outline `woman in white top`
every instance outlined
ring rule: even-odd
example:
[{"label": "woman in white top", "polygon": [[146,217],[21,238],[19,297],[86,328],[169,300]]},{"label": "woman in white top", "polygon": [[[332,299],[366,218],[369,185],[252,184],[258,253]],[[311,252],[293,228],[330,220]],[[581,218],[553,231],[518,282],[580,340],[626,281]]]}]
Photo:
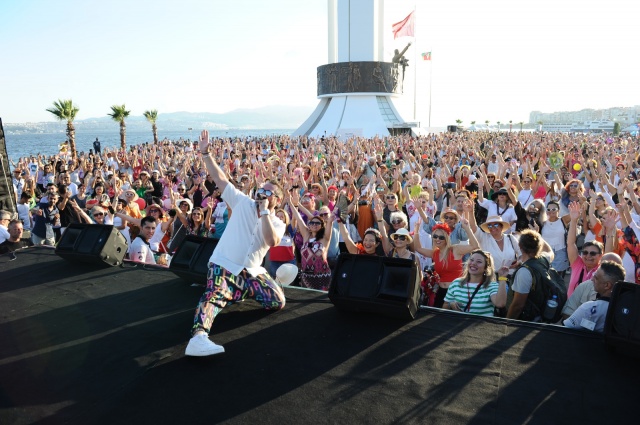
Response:
[{"label": "woman in white top", "polygon": [[469,201],[465,206],[465,209],[470,211],[469,217],[470,227],[482,249],[491,253],[496,268],[508,267],[513,274],[521,253],[516,237],[505,232],[510,228],[510,224],[506,222],[499,216],[489,216],[485,222],[478,227],[473,212],[473,202]]},{"label": "woman in white top", "polygon": [[541,230],[535,222],[532,228],[534,230],[539,231],[544,240],[550,245],[554,253],[554,260],[550,266],[563,275],[569,267],[567,252],[566,235],[567,224],[560,217],[560,205],[557,201],[552,201],[547,204],[547,215],[546,220],[541,220]]}]

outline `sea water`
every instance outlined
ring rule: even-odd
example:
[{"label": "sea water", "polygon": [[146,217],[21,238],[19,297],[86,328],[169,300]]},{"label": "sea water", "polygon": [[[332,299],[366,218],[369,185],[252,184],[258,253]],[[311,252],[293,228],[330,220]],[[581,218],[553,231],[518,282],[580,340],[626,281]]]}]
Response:
[{"label": "sea water", "polygon": [[[30,133],[12,134],[5,131],[6,148],[9,159],[15,162],[21,157],[40,154],[51,155],[58,153],[60,145],[66,140],[66,134],[62,132],[58,133]],[[101,143],[102,151],[106,148],[114,149],[120,147],[120,140],[119,127],[116,126],[115,131],[93,130],[75,131],[76,151],[88,153],[89,149],[93,149],[93,143],[97,137]],[[230,129],[228,130],[209,130],[210,137],[228,138],[269,137],[276,135],[290,135],[294,129],[258,129],[250,130]],[[191,131],[158,131],[159,140],[167,139],[176,141],[181,139],[197,141],[200,133],[200,129]],[[153,142],[153,136],[151,131],[133,130],[135,131],[127,131],[126,138],[127,146],[130,146]]]}]

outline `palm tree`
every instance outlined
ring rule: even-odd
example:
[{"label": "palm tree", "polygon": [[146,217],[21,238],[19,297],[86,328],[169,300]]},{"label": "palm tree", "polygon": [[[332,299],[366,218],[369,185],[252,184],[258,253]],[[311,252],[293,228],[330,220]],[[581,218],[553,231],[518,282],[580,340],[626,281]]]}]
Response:
[{"label": "palm tree", "polygon": [[120,131],[121,145],[121,149],[126,150],[126,128],[125,119],[130,115],[130,111],[126,110],[126,108],[124,104],[120,105],[115,105],[111,106],[112,113],[106,114],[109,116],[115,121],[120,123]]},{"label": "palm tree", "polygon": [[72,99],[63,100],[59,99],[58,101],[53,103],[53,107],[46,110],[54,115],[58,120],[62,121],[67,120],[67,129],[66,131],[69,142],[72,158],[76,160],[77,156],[75,141],[75,129],[73,122],[80,108],[73,104]]},{"label": "palm tree", "polygon": [[152,124],[152,129],[154,140],[154,144],[157,144],[158,142],[157,128],[156,123],[158,114],[157,110],[153,109],[155,110],[149,110],[144,112],[143,114],[146,119]]},{"label": "palm tree", "polygon": [[485,124],[486,124],[488,128],[489,125],[490,120],[489,122],[489,120],[485,120]]},{"label": "palm tree", "polygon": [[520,128],[520,132],[522,132],[524,122],[523,124],[522,120],[520,123],[519,121]]},{"label": "palm tree", "polygon": [[471,125],[475,125],[476,121],[471,121]]}]

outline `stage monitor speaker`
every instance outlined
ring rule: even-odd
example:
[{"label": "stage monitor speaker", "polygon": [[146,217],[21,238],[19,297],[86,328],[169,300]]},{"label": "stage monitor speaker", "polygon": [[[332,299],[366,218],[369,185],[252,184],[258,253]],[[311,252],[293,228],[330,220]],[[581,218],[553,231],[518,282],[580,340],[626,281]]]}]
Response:
[{"label": "stage monitor speaker", "polygon": [[71,224],[64,232],[56,247],[55,252],[57,255],[69,261],[94,264],[104,266],[116,266],[122,264],[128,248],[126,239],[113,225],[83,224]]},{"label": "stage monitor speaker", "polygon": [[405,319],[414,319],[419,306],[420,290],[420,274],[416,263],[410,260],[376,256],[341,254],[338,259],[329,290],[329,297],[336,308],[349,311],[377,313],[388,316]]},{"label": "stage monitor speaker", "polygon": [[458,131],[458,127],[455,125],[451,125],[447,126],[447,131],[450,132],[456,132]]},{"label": "stage monitor speaker", "polygon": [[12,170],[9,161],[6,146],[6,142],[1,117],[0,120],[0,210],[4,210],[9,212],[13,215],[16,211],[16,203],[13,195]]},{"label": "stage monitor speaker", "polygon": [[628,349],[636,354],[640,353],[640,285],[635,283],[623,282],[618,282],[614,287],[610,301],[609,307],[605,321],[605,341],[610,346]]},{"label": "stage monitor speaker", "polygon": [[181,242],[171,260],[169,268],[174,273],[189,283],[206,283],[209,260],[219,240],[191,235],[187,235]]}]

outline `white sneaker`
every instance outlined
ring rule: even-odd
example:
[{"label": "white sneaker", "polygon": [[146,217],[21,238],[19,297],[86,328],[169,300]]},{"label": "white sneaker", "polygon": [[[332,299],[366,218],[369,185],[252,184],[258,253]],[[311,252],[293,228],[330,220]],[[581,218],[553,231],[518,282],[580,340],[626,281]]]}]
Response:
[{"label": "white sneaker", "polygon": [[197,357],[206,356],[220,354],[225,352],[224,347],[216,344],[209,339],[207,334],[201,333],[192,337],[189,342],[187,346],[185,351],[185,355],[190,356],[199,356]]}]

